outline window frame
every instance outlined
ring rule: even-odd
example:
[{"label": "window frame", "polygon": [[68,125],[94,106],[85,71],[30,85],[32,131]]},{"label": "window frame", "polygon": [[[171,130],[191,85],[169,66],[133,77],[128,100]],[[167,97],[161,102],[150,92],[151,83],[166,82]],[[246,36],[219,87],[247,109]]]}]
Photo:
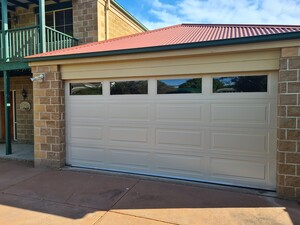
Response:
[{"label": "window frame", "polygon": [[[108,81],[109,87],[109,96],[144,96],[149,95],[149,78],[145,79],[129,79],[131,80],[126,79],[118,80],[119,79],[113,80],[109,79]],[[111,84],[114,82],[137,82],[140,81],[145,81],[147,85],[146,89],[147,91],[147,93],[143,94],[145,93],[139,94],[140,93],[136,94],[112,94],[111,89],[112,91],[111,86],[112,88]]]},{"label": "window frame", "polygon": [[[212,75],[211,78],[211,93],[214,94],[246,94],[269,93],[270,78],[270,74],[268,73],[261,74],[261,73],[259,74],[227,74],[221,75],[223,74],[216,75]],[[265,91],[256,91],[247,92],[245,91],[241,92],[235,91],[237,92],[215,92],[214,89],[214,79],[217,78],[227,78],[244,77],[258,77],[260,76],[265,76],[266,78],[266,87]]]},{"label": "window frame", "polygon": [[[155,95],[160,96],[170,96],[187,95],[198,95],[203,94],[203,76],[195,75],[197,76],[185,76],[167,77],[161,77],[160,79],[156,78],[155,80],[156,86]],[[158,81],[169,80],[190,80],[192,79],[201,79],[201,92],[191,93],[158,93]]]},{"label": "window frame", "polygon": [[[72,8],[67,8],[55,10],[50,10],[52,11],[45,12],[45,19],[46,21],[46,15],[51,15],[53,20],[53,26],[49,26],[49,27],[53,28],[53,29],[57,30],[56,19],[55,13],[56,14],[58,12],[70,10],[72,12],[72,16],[73,14],[73,8],[71,7]],[[64,25],[60,25],[59,27],[64,26],[64,27],[66,26],[70,26],[71,24],[72,28],[72,34],[66,34],[72,36],[73,36],[74,32],[74,25],[73,16],[72,17],[72,23],[70,24],[65,24],[65,19],[64,21]],[[39,15],[37,12],[36,16],[37,14],[37,21],[39,21]],[[47,22],[47,21],[44,22],[46,22],[46,27],[47,25],[48,27]],[[66,32],[61,32],[64,33]]]},{"label": "window frame", "polygon": [[[69,87],[68,94],[69,92],[69,96],[103,96],[104,94],[103,88],[104,84],[103,81],[85,81],[81,82],[69,82],[68,89]],[[87,83],[85,84],[91,83],[89,84],[97,83],[101,83],[101,94],[80,94],[76,95],[78,94],[73,94],[71,93],[72,91],[71,85],[78,84],[83,84]]]}]

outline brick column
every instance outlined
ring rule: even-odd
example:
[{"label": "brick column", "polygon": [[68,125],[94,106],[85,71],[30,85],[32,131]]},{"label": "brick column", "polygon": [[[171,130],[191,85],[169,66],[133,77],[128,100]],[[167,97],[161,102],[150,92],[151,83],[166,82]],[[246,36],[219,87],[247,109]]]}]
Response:
[{"label": "brick column", "polygon": [[32,68],[33,76],[39,76],[42,72],[46,74],[43,82],[39,82],[35,81],[33,84],[34,110],[34,156],[35,166],[40,167],[61,167],[65,165],[65,122],[64,91],[64,83],[61,79],[61,75],[58,66],[40,66]]},{"label": "brick column", "polygon": [[73,33],[75,38],[79,39],[79,44],[84,44],[98,41],[98,22],[97,1],[93,0],[72,0],[73,10]]},{"label": "brick column", "polygon": [[278,97],[278,127],[277,168],[277,191],[279,196],[287,198],[295,198],[300,199],[300,47],[294,47],[292,48],[283,48],[281,51],[279,78]]}]

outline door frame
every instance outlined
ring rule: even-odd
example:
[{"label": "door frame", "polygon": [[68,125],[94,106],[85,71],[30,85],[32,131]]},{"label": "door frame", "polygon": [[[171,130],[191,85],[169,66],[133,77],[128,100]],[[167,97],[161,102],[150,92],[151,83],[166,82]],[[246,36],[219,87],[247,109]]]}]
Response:
[{"label": "door frame", "polygon": [[[17,129],[16,112],[16,90],[10,90],[11,94],[11,103],[12,117],[13,121],[11,123],[13,129],[12,138],[15,142],[17,139]],[[0,125],[1,127],[0,132],[0,136],[2,139],[3,133],[3,128],[2,130],[3,124],[3,119],[1,118],[5,117],[5,113],[4,115],[1,109],[0,111],[0,117],[1,115]],[[0,108],[4,107],[4,105],[5,103],[0,101],[1,106],[0,107]],[[2,90],[0,91],[1,95],[3,93],[4,95],[4,91]],[[3,99],[1,97],[1,101],[2,100],[4,101],[4,97]]]},{"label": "door frame", "polygon": [[16,111],[16,90],[12,90],[12,104],[11,102],[13,109],[12,107],[13,113],[13,136],[12,138],[15,142],[17,139],[17,126]]}]

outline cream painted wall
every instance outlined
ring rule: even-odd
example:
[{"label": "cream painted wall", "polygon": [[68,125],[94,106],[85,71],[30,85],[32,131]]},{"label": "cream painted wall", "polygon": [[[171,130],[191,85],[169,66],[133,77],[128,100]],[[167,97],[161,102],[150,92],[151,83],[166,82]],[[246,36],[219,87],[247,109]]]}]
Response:
[{"label": "cream painted wall", "polygon": [[238,53],[218,54],[179,57],[169,58],[170,57],[164,58],[140,60],[133,60],[96,63],[97,62],[89,63],[63,65],[61,66],[62,78],[66,80],[71,79],[79,79],[121,77],[161,76],[172,75],[195,74],[217,73],[259,71],[270,71],[279,69],[279,60],[280,54],[279,50],[270,50],[268,51],[242,52]]},{"label": "cream painted wall", "polygon": [[143,27],[128,16],[123,12],[117,8],[114,2],[108,3],[108,0],[97,0],[97,16],[98,24],[97,22],[98,30],[98,41],[101,41],[113,38],[129,35],[145,31]]}]

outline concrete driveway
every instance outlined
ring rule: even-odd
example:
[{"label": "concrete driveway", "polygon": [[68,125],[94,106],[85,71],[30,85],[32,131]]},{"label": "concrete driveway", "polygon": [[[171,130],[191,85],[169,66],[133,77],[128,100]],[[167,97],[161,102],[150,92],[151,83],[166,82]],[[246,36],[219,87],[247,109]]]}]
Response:
[{"label": "concrete driveway", "polygon": [[276,198],[263,196],[249,190],[211,185],[176,182],[160,179],[147,179],[142,177],[113,174],[85,172],[65,170],[48,170],[36,169],[27,163],[0,160],[0,224],[19,225],[63,225],[67,224],[102,225],[167,225],[174,224],[187,225],[214,224],[218,225],[247,224],[286,224],[300,224],[300,205],[296,202],[281,200]]}]

